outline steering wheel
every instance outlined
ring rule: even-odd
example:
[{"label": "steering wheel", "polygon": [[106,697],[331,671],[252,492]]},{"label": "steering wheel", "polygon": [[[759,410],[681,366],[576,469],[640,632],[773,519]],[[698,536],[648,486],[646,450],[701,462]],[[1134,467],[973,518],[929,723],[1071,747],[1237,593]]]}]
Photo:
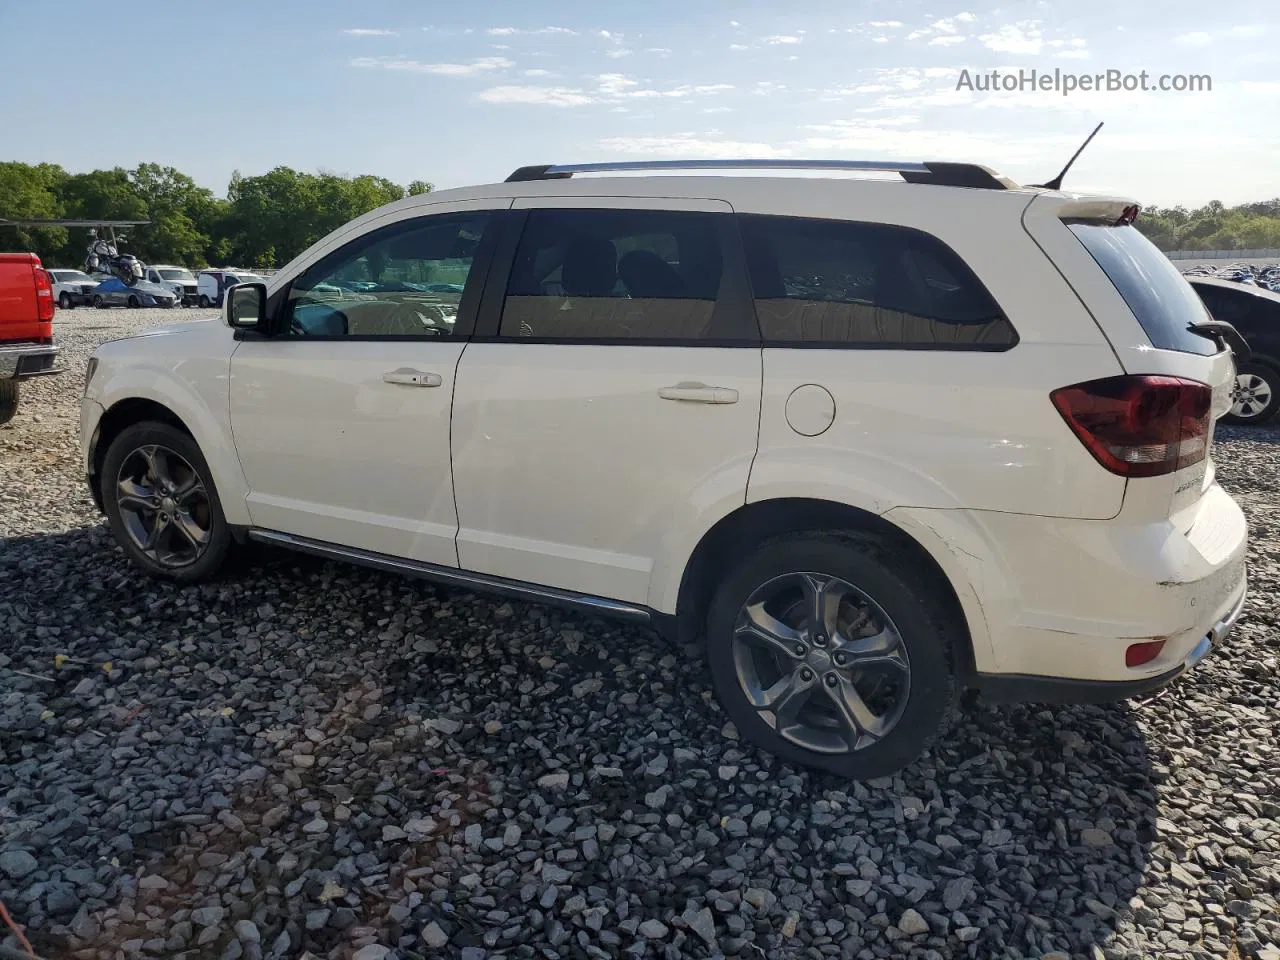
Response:
[{"label": "steering wheel", "polygon": [[386,318],[387,333],[391,335],[420,336],[424,334],[438,336],[447,332],[443,311],[433,305],[414,301],[400,301]]}]

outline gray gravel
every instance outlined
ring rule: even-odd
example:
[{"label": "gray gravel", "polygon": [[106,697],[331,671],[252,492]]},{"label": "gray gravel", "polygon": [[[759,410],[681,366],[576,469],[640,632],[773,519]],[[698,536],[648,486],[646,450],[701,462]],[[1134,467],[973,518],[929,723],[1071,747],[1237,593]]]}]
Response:
[{"label": "gray gravel", "polygon": [[71,372],[30,386],[16,421],[0,431],[0,877],[0,896],[46,957],[377,958],[480,957],[1280,957],[1280,811],[1275,632],[1280,553],[1280,433],[1223,430],[1217,456],[1222,479],[1242,500],[1253,523],[1253,596],[1239,633],[1190,678],[1143,705],[1057,709],[972,705],[942,745],[900,777],[859,785],[790,768],[743,744],[711,699],[707,677],[642,630],[283,554],[265,554],[216,585],[180,589],[139,579],[110,540],[78,477],[74,439],[84,360],[96,341],[196,312],[60,311],[57,329]]}]

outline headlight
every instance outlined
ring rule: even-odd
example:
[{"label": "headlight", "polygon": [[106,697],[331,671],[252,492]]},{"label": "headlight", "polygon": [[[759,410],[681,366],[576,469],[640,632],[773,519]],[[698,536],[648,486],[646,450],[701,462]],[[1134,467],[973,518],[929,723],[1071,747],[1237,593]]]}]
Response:
[{"label": "headlight", "polygon": [[83,395],[87,397],[90,385],[98,367],[98,358],[96,356],[91,356],[87,364],[86,370],[84,391]]}]

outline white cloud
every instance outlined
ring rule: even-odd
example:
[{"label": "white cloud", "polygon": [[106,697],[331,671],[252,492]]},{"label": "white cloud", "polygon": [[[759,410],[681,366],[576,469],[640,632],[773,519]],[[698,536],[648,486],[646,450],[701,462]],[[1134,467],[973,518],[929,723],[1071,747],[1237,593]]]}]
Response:
[{"label": "white cloud", "polygon": [[551,71],[540,68],[526,69],[523,75],[530,77],[550,77],[556,75]]},{"label": "white cloud", "polygon": [[550,26],[533,31],[536,34],[550,35],[555,34],[573,36],[577,36],[577,31],[569,28],[554,26]]},{"label": "white cloud", "polygon": [[802,43],[802,38],[795,35],[776,35],[765,38],[765,43],[772,45],[787,45]]},{"label": "white cloud", "polygon": [[775,147],[769,144],[722,139],[706,134],[701,135],[689,133],[665,136],[615,137],[602,139],[598,144],[602,149],[621,154],[639,154],[683,158],[746,158],[755,159],[788,157],[790,153],[789,149]]},{"label": "white cloud", "polygon": [[750,48],[746,45],[734,43],[729,45],[729,49],[732,51],[744,51]]},{"label": "white cloud", "polygon": [[1211,43],[1213,38],[1211,34],[1201,31],[1195,31],[1175,37],[1174,42],[1180,45],[1189,46],[1202,46]]},{"label": "white cloud", "polygon": [[646,53],[665,56],[671,54],[672,52],[671,48],[655,47],[645,48]]},{"label": "white cloud", "polygon": [[632,100],[689,99],[695,97],[715,96],[736,89],[730,84],[683,85],[667,88],[654,88],[621,73],[605,73],[597,76],[594,89],[583,87],[499,86],[482,91],[479,97],[487,102],[537,104],[560,107],[572,107],[592,105],[618,105]]},{"label": "white cloud", "polygon": [[467,77],[515,66],[512,61],[503,57],[487,57],[479,58],[469,63],[426,63],[415,60],[380,57],[362,57],[351,59],[350,65],[361,68],[376,68],[394,71],[419,73],[455,77]]},{"label": "white cloud", "polygon": [[1031,21],[1023,21],[1018,23],[1004,25],[995,32],[981,35],[978,39],[989,49],[996,52],[1016,54],[1039,54],[1044,46],[1043,36],[1037,22]]},{"label": "white cloud", "polygon": [[490,88],[480,92],[478,96],[482,101],[498,104],[512,104],[543,105],[557,107],[572,107],[588,105],[597,101],[581,91],[568,88],[508,85]]},{"label": "white cloud", "polygon": [[879,21],[869,21],[868,26],[875,28],[899,28],[905,25],[902,21],[894,20],[883,20]]},{"label": "white cloud", "polygon": [[1227,35],[1235,37],[1249,37],[1264,35],[1268,30],[1267,26],[1260,24],[1242,24],[1231,28],[1226,31]]},{"label": "white cloud", "polygon": [[343,33],[352,36],[363,36],[367,37],[380,36],[397,36],[396,31],[386,29],[368,28],[349,28],[343,30]]},{"label": "white cloud", "polygon": [[486,29],[486,33],[492,36],[509,36],[514,35],[520,32],[517,28],[509,27],[499,27],[495,28]]},{"label": "white cloud", "polygon": [[740,27],[740,22],[735,20],[729,20],[729,26],[735,28]]},{"label": "white cloud", "polygon": [[705,114],[711,114],[728,113],[733,112],[733,108],[722,105],[715,106],[703,108],[701,112]]},{"label": "white cloud", "polygon": [[509,50],[511,45],[507,44],[490,44],[490,49],[499,50]]},{"label": "white cloud", "polygon": [[974,22],[977,18],[974,13],[966,11],[956,15],[954,19],[961,22]]},{"label": "white cloud", "polygon": [[615,59],[619,59],[631,55],[632,51],[626,48],[619,47],[606,52],[607,57]]},{"label": "white cloud", "polygon": [[951,36],[941,36],[935,37],[929,41],[929,45],[948,46],[963,43],[966,38],[962,36],[949,35]]},{"label": "white cloud", "polygon": [[490,36],[538,35],[558,35],[577,36],[577,31],[565,27],[551,26],[529,30],[515,27],[502,27],[490,28],[485,31]]},{"label": "white cloud", "polygon": [[606,39],[610,39],[613,35],[607,30],[598,30],[598,36]]},{"label": "white cloud", "polygon": [[873,42],[878,43],[886,43],[890,42],[890,38],[886,36],[880,36],[873,38]]}]

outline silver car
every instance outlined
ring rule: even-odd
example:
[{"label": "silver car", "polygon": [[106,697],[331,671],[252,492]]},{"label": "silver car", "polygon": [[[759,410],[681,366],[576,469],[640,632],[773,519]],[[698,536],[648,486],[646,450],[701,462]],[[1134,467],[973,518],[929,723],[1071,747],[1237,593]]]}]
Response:
[{"label": "silver car", "polygon": [[131,286],[127,285],[120,279],[112,277],[101,282],[93,291],[92,302],[95,307],[125,306],[133,308],[144,307],[174,307],[178,301],[173,292],[165,287],[145,281],[139,281]]}]

